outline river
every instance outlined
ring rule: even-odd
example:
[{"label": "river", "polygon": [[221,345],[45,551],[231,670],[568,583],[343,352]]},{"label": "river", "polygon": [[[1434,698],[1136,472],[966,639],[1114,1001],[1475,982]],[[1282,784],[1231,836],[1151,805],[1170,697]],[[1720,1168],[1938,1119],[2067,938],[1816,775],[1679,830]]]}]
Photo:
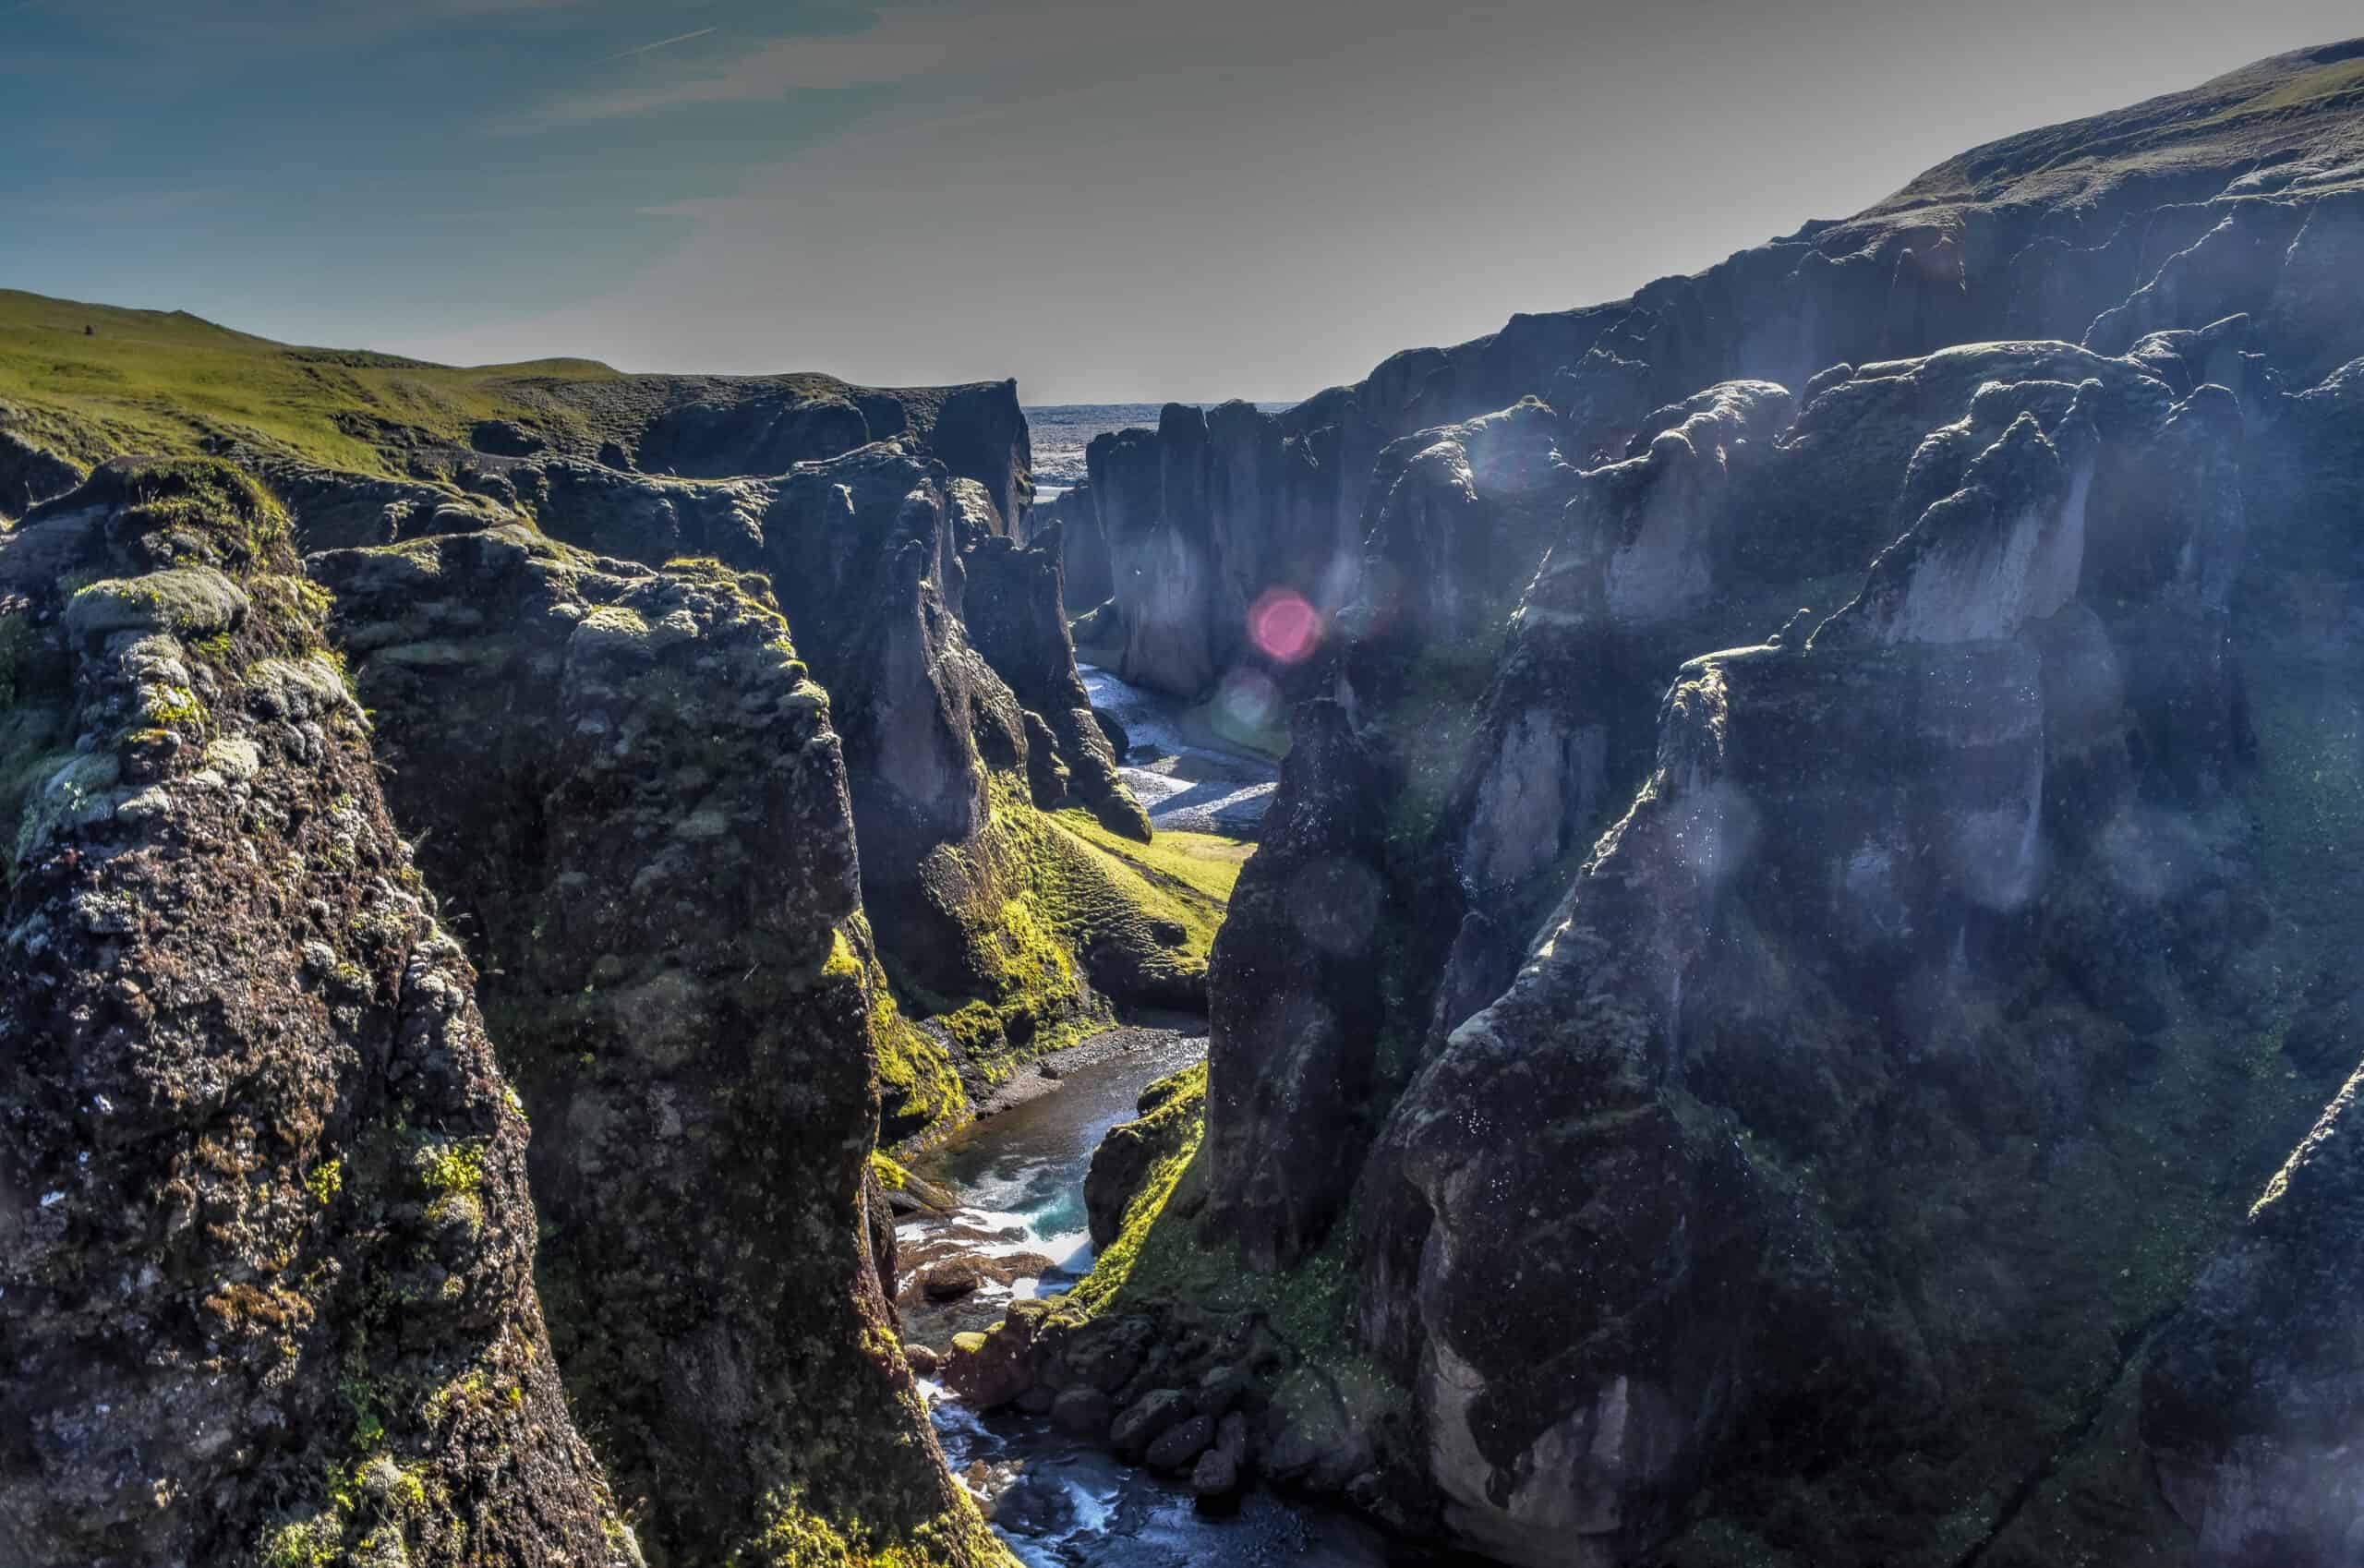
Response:
[{"label": "river", "polygon": [[[914,1215],[897,1228],[906,1341],[942,1350],[956,1332],[990,1325],[1014,1299],[1063,1290],[1092,1265],[1081,1187],[1093,1152],[1112,1126],[1133,1117],[1139,1094],[1151,1082],[1202,1059],[1207,1044],[1202,1019],[1149,1019],[1064,1055],[1053,1090],[983,1116],[911,1165],[959,1204],[954,1213]],[[1031,1568],[1391,1568],[1439,1559],[1391,1539],[1351,1515],[1252,1487],[1224,1516],[1200,1512],[1188,1490],[1059,1430],[1046,1419],[1007,1410],[978,1416],[933,1381],[923,1381],[949,1465],[987,1502],[997,1532]],[[1253,836],[1278,774],[1271,758],[1212,737],[1188,706],[1084,667],[1093,703],[1112,712],[1129,733],[1125,776],[1159,827]],[[933,1302],[910,1286],[933,1261],[975,1260],[987,1273],[980,1288],[951,1302]]]},{"label": "river", "polygon": [[[1387,1568],[1438,1560],[1391,1539],[1350,1515],[1253,1488],[1225,1517],[1200,1513],[1188,1490],[1060,1431],[1046,1419],[1008,1411],[978,1417],[935,1382],[923,1382],[952,1471],[989,1501],[995,1529],[1030,1568]],[[968,1313],[906,1315],[907,1334],[940,1347],[955,1329],[992,1321],[1012,1297],[1061,1289],[1091,1266],[1081,1190],[1092,1152],[1112,1125],[1130,1118],[1142,1087],[1202,1057],[1205,1037],[1170,1032],[1063,1075],[1057,1090],[976,1122],[913,1166],[962,1204],[958,1214],[907,1220],[898,1230],[902,1248],[932,1253],[953,1233],[969,1233],[980,1248],[1053,1259],[1052,1270],[984,1287]]]},{"label": "river", "polygon": [[1131,748],[1121,761],[1121,774],[1149,814],[1155,829],[1222,833],[1241,838],[1255,838],[1276,784],[1279,770],[1272,757],[1248,747],[1226,742],[1202,715],[1208,711],[1125,682],[1102,669],[1087,664],[1078,666],[1094,706],[1115,718],[1126,731]]}]

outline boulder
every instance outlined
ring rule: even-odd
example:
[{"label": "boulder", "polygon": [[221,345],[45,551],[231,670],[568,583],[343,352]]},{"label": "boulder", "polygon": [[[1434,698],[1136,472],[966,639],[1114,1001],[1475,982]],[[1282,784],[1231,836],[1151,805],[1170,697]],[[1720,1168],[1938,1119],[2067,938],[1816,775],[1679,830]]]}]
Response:
[{"label": "boulder", "polygon": [[1120,1453],[1138,1462],[1145,1456],[1152,1444],[1171,1429],[1195,1417],[1190,1397],[1174,1389],[1156,1389],[1146,1393],[1116,1416],[1109,1435],[1110,1443]]},{"label": "boulder", "polygon": [[1164,1473],[1182,1473],[1190,1470],[1200,1455],[1209,1451],[1214,1440],[1215,1421],[1211,1416],[1192,1415],[1170,1427],[1148,1444],[1144,1454],[1145,1462],[1152,1467]]},{"label": "boulder", "polygon": [[1064,1430],[1079,1437],[1095,1441],[1107,1436],[1113,1417],[1112,1404],[1107,1394],[1097,1388],[1083,1386],[1063,1390],[1054,1402],[1050,1413],[1053,1421]]},{"label": "boulder", "polygon": [[1200,1500],[1218,1500],[1228,1497],[1238,1490],[1241,1480],[1237,1460],[1219,1447],[1211,1448],[1199,1456],[1190,1472],[1189,1480],[1192,1491]]}]

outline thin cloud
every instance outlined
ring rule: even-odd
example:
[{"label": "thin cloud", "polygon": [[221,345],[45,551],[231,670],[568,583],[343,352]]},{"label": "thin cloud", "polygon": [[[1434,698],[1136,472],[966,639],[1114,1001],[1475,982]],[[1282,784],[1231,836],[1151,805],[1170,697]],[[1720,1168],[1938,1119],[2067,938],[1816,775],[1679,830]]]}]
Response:
[{"label": "thin cloud", "polygon": [[798,91],[879,86],[934,77],[975,77],[979,72],[1011,67],[1040,69],[1065,54],[1113,52],[1129,42],[1145,44],[1176,29],[1172,20],[1106,13],[1097,0],[1029,0],[1020,17],[982,5],[949,10],[930,6],[886,9],[862,30],[775,36],[753,44],[718,67],[687,70],[653,83],[561,95],[502,123],[502,128],[529,130],[628,117],[689,106],[769,101]]},{"label": "thin cloud", "polygon": [[719,30],[715,25],[620,51],[595,63],[604,64],[645,54],[674,45],[705,37]]}]

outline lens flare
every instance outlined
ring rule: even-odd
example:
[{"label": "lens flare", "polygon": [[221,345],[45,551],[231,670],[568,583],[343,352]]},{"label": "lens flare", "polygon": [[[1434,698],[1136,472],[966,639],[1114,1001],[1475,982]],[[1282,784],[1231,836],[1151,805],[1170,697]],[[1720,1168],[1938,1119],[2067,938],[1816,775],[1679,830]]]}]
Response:
[{"label": "lens flare", "polygon": [[1252,669],[1237,669],[1227,674],[1209,706],[1216,731],[1235,741],[1254,741],[1276,722],[1282,704],[1280,690],[1271,680]]},{"label": "lens flare", "polygon": [[1275,587],[1261,594],[1248,610],[1248,622],[1251,642],[1269,658],[1284,666],[1298,663],[1314,654],[1322,637],[1321,615],[1303,597],[1288,589]]}]

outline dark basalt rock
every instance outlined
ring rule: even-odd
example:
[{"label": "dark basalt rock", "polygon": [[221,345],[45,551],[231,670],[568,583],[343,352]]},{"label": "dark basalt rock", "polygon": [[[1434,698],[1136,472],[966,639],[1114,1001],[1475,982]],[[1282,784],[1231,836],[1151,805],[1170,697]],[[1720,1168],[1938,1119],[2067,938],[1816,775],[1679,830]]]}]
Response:
[{"label": "dark basalt rock", "polygon": [[2349,1553],[2364,1523],[2364,1490],[2345,1459],[2364,1416],[2364,1366],[2347,1314],[2358,1285],[2364,1178],[2356,1126],[2358,1084],[2351,1080],[2261,1194],[2239,1231],[2202,1271],[2181,1311],[2163,1329],[2142,1372],[2141,1431],[2169,1505],[2195,1531],[2205,1561],[2232,1564],[2338,1562]]},{"label": "dark basalt rock", "polygon": [[[2324,1465],[2358,1431],[2350,1351],[2338,1298],[2337,1108],[2269,1190],[2274,1170],[2342,1079],[2339,964],[2363,920],[2344,883],[2364,849],[2314,770],[2352,766],[2343,737],[2363,565],[2347,525],[2364,458],[2352,416],[2354,334],[2298,249],[2343,255],[2353,137],[2335,94],[2278,117],[2244,109],[2326,66],[2292,55],[2133,111],[1981,149],[1862,218],[1820,226],[1621,303],[1393,360],[1305,416],[1355,407],[1423,431],[1550,390],[1566,506],[1487,564],[1485,496],[1424,433],[1379,453],[1364,507],[1368,561],[1317,669],[1282,788],[1363,803],[1380,960],[1325,972],[1269,915],[1297,868],[1286,827],[1244,873],[1215,961],[1203,1235],[1282,1277],[1320,1248],[1360,1271],[1359,1335],[1419,1402],[1419,1436],[1401,1454],[1441,1491],[1449,1529],[1507,1562],[1720,1562],[1769,1552],[1825,1563],[2344,1561],[2358,1505]],[[1391,570],[1424,594],[1450,561],[1508,622],[1386,590]],[[1357,1020],[1345,1042],[1251,1020],[1280,1008]],[[1277,1164],[1307,1133],[1350,1156],[1344,1176]],[[1280,1466],[1303,1475],[1316,1446],[1276,1433]],[[1354,1194],[1354,1236],[1329,1235]]]},{"label": "dark basalt rock", "polygon": [[971,586],[966,618],[970,635],[989,666],[1007,681],[1016,699],[1043,725],[1051,755],[1066,771],[1068,790],[1108,828],[1146,842],[1151,834],[1147,816],[1118,777],[1119,754],[1113,748],[1079,674],[1063,604],[1061,536],[1055,529],[1027,548],[996,537],[980,541],[963,556]]},{"label": "dark basalt rock", "polygon": [[335,634],[372,709],[397,808],[427,835],[428,864],[477,923],[496,1019],[530,1115],[564,1134],[536,1142],[534,1176],[553,1224],[538,1270],[556,1309],[558,1356],[577,1407],[596,1414],[621,1483],[649,1500],[648,1533],[669,1552],[714,1558],[809,1518],[899,1540],[921,1526],[944,1532],[956,1557],[971,1517],[936,1455],[908,1373],[884,1334],[888,1315],[864,1200],[882,1040],[894,1019],[862,908],[845,769],[826,696],[809,678],[763,580],[706,561],[654,569],[592,556],[515,527],[312,558],[310,573],[334,597]]},{"label": "dark basalt rock", "polygon": [[484,420],[476,423],[470,430],[470,444],[477,452],[498,456],[525,457],[545,450],[549,443],[541,434],[514,420]]},{"label": "dark basalt rock", "polygon": [[1206,1158],[1213,1200],[1206,1224],[1267,1267],[1297,1259],[1319,1244],[1356,1177],[1362,1104],[1372,1088],[1383,1007],[1388,887],[1382,876],[1387,805],[1393,783],[1385,766],[1357,742],[1344,711],[1329,702],[1301,706],[1293,721],[1293,750],[1249,874],[1242,874],[1212,962],[1225,981],[1211,994]]},{"label": "dark basalt rock", "polygon": [[0,539],[0,817],[11,845],[0,998],[0,1330],[10,1347],[0,1396],[12,1416],[0,1456],[0,1557],[27,1563],[568,1562],[626,1568],[640,1553],[563,1402],[531,1273],[537,1222],[526,1191],[526,1123],[493,1060],[461,947],[445,933],[380,795],[368,722],[327,648],[280,509],[224,464],[113,464]]},{"label": "dark basalt rock", "polygon": [[1163,1078],[1148,1086],[1137,1100],[1137,1119],[1113,1127],[1093,1152],[1084,1184],[1088,1227],[1094,1248],[1104,1250],[1117,1239],[1126,1215],[1157,1164],[1177,1152],[1196,1129],[1195,1115],[1159,1114],[1176,1103],[1189,1074]]},{"label": "dark basalt rock", "polygon": [[1077,610],[1090,609],[1108,600],[1114,590],[1114,579],[1105,536],[1102,529],[1087,482],[1034,508],[1025,526],[1025,542],[1037,545],[1050,538],[1053,526],[1058,527],[1065,597]]}]

